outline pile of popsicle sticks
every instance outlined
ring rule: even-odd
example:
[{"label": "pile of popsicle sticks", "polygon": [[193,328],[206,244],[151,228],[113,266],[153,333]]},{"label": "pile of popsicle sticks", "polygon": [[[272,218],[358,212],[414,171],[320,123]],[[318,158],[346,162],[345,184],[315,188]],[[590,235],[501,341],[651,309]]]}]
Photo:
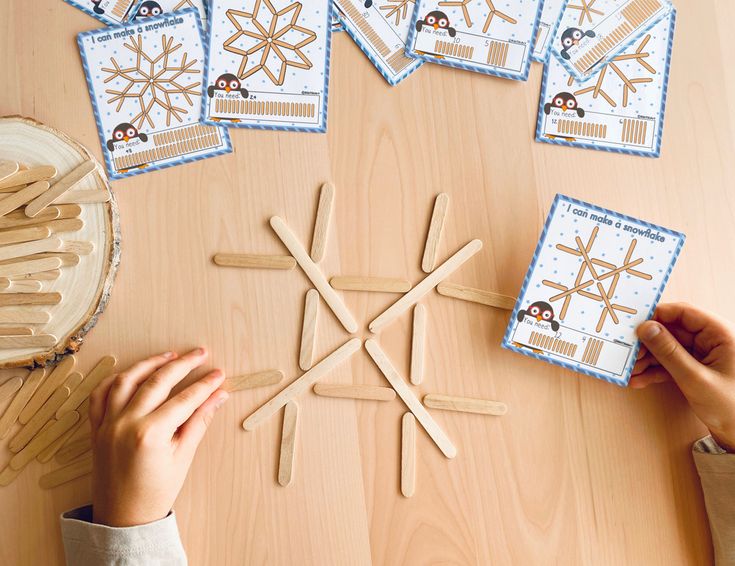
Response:
[{"label": "pile of popsicle sticks", "polygon": [[56,180],[57,170],[52,165],[28,168],[21,164],[8,160],[0,162],[0,308],[0,318],[0,349],[37,348],[53,348],[57,342],[56,336],[38,330],[50,320],[50,313],[27,306],[54,305],[63,301],[59,292],[43,292],[44,283],[58,279],[62,268],[77,265],[81,255],[91,254],[94,246],[92,242],[62,239],[59,234],[79,231],[84,227],[81,204],[107,201],[111,197],[107,191],[71,191],[79,182],[94,171],[96,164],[92,161],[86,161],[62,178]]},{"label": "pile of popsicle sticks", "polygon": [[[365,341],[365,350],[389,383],[390,387],[353,384],[327,384],[318,382],[333,369],[347,360],[363,346],[361,339],[353,338],[315,364],[314,353],[320,304],[325,303],[349,334],[357,332],[358,324],[336,290],[395,293],[403,295],[369,324],[369,330],[375,334],[413,308],[413,328],[410,381],[413,386],[423,383],[425,338],[427,330],[427,309],[420,301],[435,289],[444,296],[510,310],[516,300],[512,297],[450,283],[445,280],[482,248],[482,241],[472,240],[437,267],[437,249],[441,239],[449,202],[449,196],[442,193],[436,198],[423,254],[422,269],[427,275],[415,285],[404,279],[361,276],[334,276],[329,281],[318,264],[324,257],[335,193],[333,185],[325,184],[321,190],[309,254],[285,221],[276,215],[269,223],[290,254],[281,256],[249,254],[218,253],[212,258],[215,264],[221,266],[262,269],[294,269],[298,264],[315,287],[306,292],[298,366],[305,372],[244,420],[241,427],[250,432],[283,408],[283,418],[278,477],[278,484],[288,486],[293,478],[299,407],[296,399],[310,389],[319,396],[367,401],[392,401],[398,396],[409,410],[402,417],[401,491],[406,498],[414,494],[416,479],[416,425],[417,421],[447,458],[453,458],[457,452],[454,444],[425,408],[489,415],[503,415],[508,410],[504,404],[496,401],[458,397],[431,393],[425,395],[422,402],[385,353],[377,340],[372,338]],[[261,383],[257,375],[243,378],[250,383]],[[280,378],[269,380],[268,384],[280,382],[283,374],[271,369]]]},{"label": "pile of popsicle sticks", "polygon": [[0,440],[9,437],[8,448],[11,454],[9,460],[0,471],[0,486],[8,486],[33,460],[48,464],[53,458],[60,467],[42,476],[39,481],[41,488],[52,488],[90,473],[92,464],[90,430],[88,426],[89,395],[99,383],[113,372],[116,362],[115,358],[110,356],[102,358],[92,370],[85,376],[75,371],[76,359],[72,354],[63,359],[52,369],[37,368],[20,376],[11,377],[0,385],[0,403],[10,402],[0,417]]}]

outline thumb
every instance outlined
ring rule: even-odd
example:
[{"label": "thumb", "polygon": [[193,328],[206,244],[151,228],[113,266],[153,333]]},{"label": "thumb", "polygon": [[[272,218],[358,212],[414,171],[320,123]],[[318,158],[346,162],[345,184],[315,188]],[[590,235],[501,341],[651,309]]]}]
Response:
[{"label": "thumb", "polygon": [[224,390],[218,389],[190,416],[185,423],[180,426],[178,431],[179,441],[179,446],[184,450],[192,457],[204,436],[216,413],[221,406],[226,402],[229,397],[228,393]]},{"label": "thumb", "polygon": [[640,325],[637,330],[638,336],[650,353],[673,378],[682,389],[686,388],[688,382],[701,376],[703,367],[660,322],[649,320]]}]

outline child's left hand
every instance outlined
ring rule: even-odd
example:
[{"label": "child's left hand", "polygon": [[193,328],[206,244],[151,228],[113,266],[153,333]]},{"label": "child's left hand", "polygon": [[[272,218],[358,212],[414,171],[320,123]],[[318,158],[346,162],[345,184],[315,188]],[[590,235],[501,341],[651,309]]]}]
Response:
[{"label": "child's left hand", "polygon": [[225,377],[222,371],[214,370],[169,399],[172,389],[192,371],[202,365],[207,357],[207,352],[200,348],[179,357],[174,353],[158,355],[137,363],[127,370],[104,380],[91,395],[89,412],[92,431],[93,455],[93,517],[95,522],[115,527],[125,527],[149,523],[166,517],[171,510],[185,479],[197,448],[217,410],[228,398],[228,393],[219,389]]}]

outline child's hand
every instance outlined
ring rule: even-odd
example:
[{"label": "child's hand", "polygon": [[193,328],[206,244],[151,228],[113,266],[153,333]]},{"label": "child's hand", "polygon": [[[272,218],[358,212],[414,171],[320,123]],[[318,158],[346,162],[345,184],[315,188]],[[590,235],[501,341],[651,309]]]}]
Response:
[{"label": "child's hand", "polygon": [[711,314],[686,304],[662,304],[657,308],[653,321],[648,321],[639,326],[637,333],[644,346],[635,365],[630,383],[632,388],[642,388],[652,383],[659,383],[673,379],[688,400],[693,410],[709,429],[720,445],[729,451],[735,450],[735,333],[731,325]]},{"label": "child's hand", "polygon": [[218,389],[225,379],[221,370],[214,370],[169,399],[170,391],[193,370],[201,366],[208,356],[204,349],[198,349],[179,357],[174,353],[162,354],[137,363],[126,371],[105,379],[91,395],[89,411],[94,452],[93,481],[93,513],[95,522],[115,527],[125,527],[153,522],[168,515],[182,486],[197,448],[217,410],[228,397],[226,392]]}]

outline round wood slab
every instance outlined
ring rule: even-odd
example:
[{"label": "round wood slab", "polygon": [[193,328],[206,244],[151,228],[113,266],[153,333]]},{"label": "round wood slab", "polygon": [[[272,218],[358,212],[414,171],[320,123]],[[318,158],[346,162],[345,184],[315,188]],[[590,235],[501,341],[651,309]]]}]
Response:
[{"label": "round wood slab", "polygon": [[29,167],[53,164],[57,169],[56,181],[63,177],[84,161],[91,160],[97,163],[97,169],[80,182],[73,190],[101,189],[110,193],[110,202],[94,204],[81,204],[83,228],[76,232],[65,232],[57,235],[64,241],[73,240],[92,242],[95,249],[88,255],[81,255],[78,265],[61,267],[61,274],[56,280],[43,282],[43,292],[55,291],[62,295],[62,301],[56,305],[11,307],[17,309],[47,310],[51,315],[51,321],[45,324],[32,325],[36,334],[52,334],[58,339],[54,348],[0,350],[0,368],[43,365],[56,362],[65,355],[77,351],[81,345],[85,335],[94,325],[107,304],[120,258],[120,230],[117,206],[104,171],[87,149],[64,134],[28,118],[11,116],[0,118],[0,160],[7,159],[22,163]]}]

